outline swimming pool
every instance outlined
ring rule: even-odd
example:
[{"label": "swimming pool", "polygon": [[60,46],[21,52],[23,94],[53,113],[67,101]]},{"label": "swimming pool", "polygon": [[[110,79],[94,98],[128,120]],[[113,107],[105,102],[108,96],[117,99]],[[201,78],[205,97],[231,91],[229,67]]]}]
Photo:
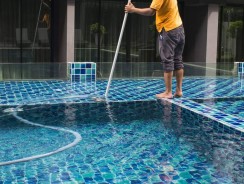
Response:
[{"label": "swimming pool", "polygon": [[[67,81],[25,81],[19,82],[13,81],[0,83],[0,129],[1,133],[0,152],[0,183],[46,183],[171,183],[240,183],[243,179],[244,174],[243,161],[243,139],[244,121],[239,117],[223,112],[207,104],[199,103],[206,99],[218,99],[224,97],[230,99],[243,97],[243,92],[236,78],[186,78],[183,85],[184,98],[167,100],[156,100],[154,95],[164,89],[162,79],[118,80],[113,81],[109,95],[109,99],[105,102],[95,102],[94,97],[102,96],[105,92],[107,81],[98,81],[94,83],[71,83]],[[175,80],[172,85],[175,87]]]},{"label": "swimming pool", "polygon": [[[239,183],[244,180],[242,158],[243,148],[242,137],[233,130],[225,128],[219,124],[203,116],[197,115],[187,110],[165,101],[138,101],[136,102],[125,102],[77,104],[59,104],[23,106],[21,111],[17,112],[18,117],[41,125],[65,128],[79,133],[82,138],[78,144],[66,150],[50,156],[25,162],[0,166],[0,183],[12,182],[21,183],[91,183],[208,183]],[[26,124],[7,113],[1,113],[1,158],[1,162],[23,158],[42,153],[47,153],[72,142],[75,138],[72,134],[38,127]]]}]

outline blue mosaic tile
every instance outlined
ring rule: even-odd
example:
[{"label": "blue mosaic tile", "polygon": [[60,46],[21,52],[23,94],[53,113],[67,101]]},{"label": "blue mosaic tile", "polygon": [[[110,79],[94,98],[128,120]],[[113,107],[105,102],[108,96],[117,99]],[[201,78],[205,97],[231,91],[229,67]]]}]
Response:
[{"label": "blue mosaic tile", "polygon": [[243,74],[244,72],[244,62],[236,62],[238,70],[238,74]]},{"label": "blue mosaic tile", "polygon": [[69,63],[68,64],[68,69],[71,82],[86,82],[95,81],[96,79],[96,63],[90,62],[71,62]]},{"label": "blue mosaic tile", "polygon": [[244,86],[244,62],[236,62],[237,66],[237,70],[239,82],[239,85],[243,90]]},{"label": "blue mosaic tile", "polygon": [[[20,173],[25,174],[16,179],[20,184],[24,177],[26,182],[30,182],[34,176],[39,182],[60,183],[83,183],[94,183],[98,182],[105,183],[164,183],[221,183],[224,181],[227,183],[234,183],[232,176],[235,176],[236,183],[242,179],[241,170],[242,165],[238,165],[238,154],[242,153],[240,149],[240,144],[241,139],[235,134],[230,132],[223,134],[222,127],[216,126],[216,122],[201,115],[197,115],[189,110],[161,100],[160,104],[154,101],[142,101],[140,102],[127,102],[119,103],[115,102],[107,104],[105,103],[61,104],[24,106],[24,111],[19,113],[21,117],[38,122],[43,122],[57,126],[64,125],[74,130],[78,130],[83,136],[83,141],[73,149],[61,153],[55,156],[12,166],[0,167],[1,174],[0,179],[4,182],[9,181],[10,177],[16,177]],[[52,135],[56,145],[59,135],[46,132],[38,128],[32,132],[32,137],[39,137],[34,141],[44,141],[46,140],[39,136],[42,131],[45,136]],[[0,126],[14,126],[10,117],[5,117],[4,120],[8,121],[8,125],[1,124]],[[218,163],[218,158],[227,158],[231,156],[233,159]],[[68,141],[73,138],[61,135],[63,141]],[[40,149],[53,148],[48,143]],[[107,111],[108,107],[112,113],[113,122]],[[6,134],[1,134],[2,138],[7,138],[4,136],[13,136]],[[227,170],[219,172],[219,168],[227,168]],[[229,151],[228,155],[224,154],[227,149]],[[228,141],[233,149],[229,149]],[[235,165],[235,170],[231,169],[233,164]],[[14,149],[20,149],[19,144]],[[167,118],[171,119],[167,124]],[[41,148],[37,147],[29,151]],[[24,149],[23,154],[28,153]],[[68,122],[66,118],[71,118]],[[12,145],[5,144],[7,147]],[[46,141],[51,142],[48,138]],[[217,149],[213,149],[216,145]]]},{"label": "blue mosaic tile", "polygon": [[[90,77],[81,78],[92,82],[80,82],[60,81],[52,80],[54,81],[21,81],[23,82],[12,81],[0,82],[0,105],[42,104],[71,103],[95,103],[99,102],[99,99],[104,99],[107,82],[106,80],[100,80],[93,82],[96,78]],[[234,106],[228,104],[228,99],[225,105],[228,106],[228,111],[220,113],[214,110],[217,107],[211,106],[198,106],[196,101],[191,103],[186,100],[195,99],[218,99],[223,98],[230,99],[244,96],[244,92],[240,85],[240,80],[237,78],[204,78],[198,77],[192,78],[186,76],[183,82],[184,100],[183,102],[188,102],[187,107],[199,113],[204,114],[208,117],[210,116],[226,125],[230,125],[235,128],[239,127],[238,130],[243,130],[244,125],[241,117],[244,115],[242,107],[243,107],[241,99],[238,101],[229,100],[230,103],[235,103]],[[113,80],[111,84],[109,95],[107,101],[111,102],[114,101],[120,102],[129,101],[137,101],[144,100],[149,101],[156,101],[155,94],[159,93],[164,90],[164,83],[162,79],[143,79],[137,80],[122,79],[118,80]],[[71,64],[72,68],[81,67],[86,67],[86,64],[82,63]],[[173,90],[176,86],[176,81],[173,79]],[[173,99],[177,103],[181,103],[178,99]]]},{"label": "blue mosaic tile", "polygon": [[170,100],[171,102],[188,109],[199,114],[201,114],[212,119],[222,123],[227,126],[233,128],[242,132],[244,132],[243,125],[244,127],[244,120],[238,117],[236,117],[230,114],[226,114],[223,112],[216,109],[211,108],[206,106],[202,104],[197,103],[191,100],[185,99],[173,99],[175,100]]}]

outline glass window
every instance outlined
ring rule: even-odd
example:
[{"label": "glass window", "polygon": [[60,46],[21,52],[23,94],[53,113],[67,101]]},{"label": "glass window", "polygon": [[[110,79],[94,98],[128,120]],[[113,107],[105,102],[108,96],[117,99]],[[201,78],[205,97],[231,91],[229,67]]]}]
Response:
[{"label": "glass window", "polygon": [[6,1],[0,1],[0,63],[19,63],[42,62],[50,62],[50,45],[51,13],[51,0],[36,1],[30,0],[22,0],[18,1],[14,0],[10,0]]},{"label": "glass window", "polygon": [[[107,77],[111,67],[110,67],[114,57],[123,21],[124,17],[124,11],[125,1],[119,0],[102,1],[100,0],[76,0],[75,9],[75,61],[90,61],[97,62],[98,75],[103,75],[103,77]],[[155,16],[149,17],[133,14],[129,14],[123,36],[117,60],[117,69],[115,75],[120,75],[120,70],[125,74],[125,70],[132,71],[125,63],[140,62],[151,62],[155,61],[156,51],[155,53],[156,45],[156,40],[157,36],[154,22]],[[150,2],[143,0],[135,2],[137,7],[149,7]]]},{"label": "glass window", "polygon": [[222,13],[221,18],[222,20],[220,24],[221,34],[219,54],[219,61],[222,62],[232,62],[244,60],[244,51],[243,53],[244,47],[244,31],[243,27],[244,17],[244,7],[233,7],[227,6],[229,7],[223,7],[222,9]]},{"label": "glass window", "polygon": [[22,33],[22,63],[31,62],[50,62],[51,31],[51,0],[36,1],[30,0],[22,0],[22,19],[21,23]]},{"label": "glass window", "polygon": [[19,27],[20,23],[20,14],[21,1],[10,0],[8,1],[0,1],[0,63],[10,63],[19,62],[21,54],[21,49],[18,40],[20,41],[21,39],[21,29],[17,30],[16,28]]},{"label": "glass window", "polygon": [[[98,26],[99,18],[99,1],[97,0],[76,0],[75,5],[75,41],[74,39],[75,47],[75,60],[78,61],[93,61],[97,60],[97,39],[95,44],[95,31],[99,28],[94,25]],[[94,24],[93,28],[93,32],[90,31],[90,26],[91,28],[92,24]],[[104,39],[102,37],[102,35],[100,39]]]},{"label": "glass window", "polygon": [[47,66],[38,64],[37,63],[50,63],[51,47],[51,40],[50,36],[51,28],[51,0],[42,0],[38,1],[28,0],[9,0],[7,1],[0,1],[0,79],[17,79],[36,78],[43,77],[47,78],[49,77],[43,74],[49,73],[46,71],[41,71]]}]

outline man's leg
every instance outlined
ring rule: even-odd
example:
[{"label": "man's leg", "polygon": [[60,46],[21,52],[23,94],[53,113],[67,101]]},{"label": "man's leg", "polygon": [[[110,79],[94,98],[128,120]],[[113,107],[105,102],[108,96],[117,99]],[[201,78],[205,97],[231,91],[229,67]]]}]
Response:
[{"label": "man's leg", "polygon": [[185,28],[181,27],[177,30],[178,34],[179,38],[180,38],[177,46],[175,49],[174,64],[175,62],[174,69],[176,77],[177,87],[176,85],[176,90],[174,94],[174,97],[181,97],[183,95],[182,88],[182,84],[184,72],[184,66],[182,60],[182,56],[184,48],[185,42],[185,38],[184,29]]},{"label": "man's leg", "polygon": [[164,72],[164,76],[165,88],[166,86],[165,92],[161,93],[156,95],[157,98],[172,98],[172,81],[173,71],[169,71],[171,72]]},{"label": "man's leg", "polygon": [[156,94],[156,97],[159,98],[173,98],[172,91],[172,81],[174,66],[174,50],[176,46],[176,42],[174,37],[173,39],[169,32],[166,32],[164,29],[160,34],[158,42],[159,44],[159,54],[161,58],[164,70],[164,75],[165,91],[159,94]]},{"label": "man's leg", "polygon": [[177,84],[176,89],[176,91],[174,95],[176,97],[181,97],[183,95],[182,88],[182,83],[183,79],[184,71],[183,69],[178,69],[180,70],[175,70],[176,80]]}]

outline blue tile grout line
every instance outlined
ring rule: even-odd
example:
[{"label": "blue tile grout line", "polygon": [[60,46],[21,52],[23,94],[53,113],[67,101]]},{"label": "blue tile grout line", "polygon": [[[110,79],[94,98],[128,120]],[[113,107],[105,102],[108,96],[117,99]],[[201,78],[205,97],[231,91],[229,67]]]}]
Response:
[{"label": "blue tile grout line", "polygon": [[[244,108],[244,90],[238,77],[217,77],[213,78],[195,77],[184,77],[183,86],[184,98],[169,100],[173,103],[181,106],[199,114],[203,115],[230,127],[234,128],[239,131],[243,132],[244,126]],[[8,81],[0,82],[0,106],[32,105],[41,104],[77,103],[99,103],[93,99],[99,97],[103,97],[105,93],[107,82],[107,80],[98,80],[94,82],[73,82],[61,80],[50,80],[48,81]],[[147,101],[157,100],[154,95],[164,90],[164,84],[163,79],[114,79],[111,84],[110,90],[107,102]],[[229,112],[223,112],[215,108],[215,105],[209,107],[199,102],[208,100],[237,101],[234,105],[230,103]],[[176,86],[176,82],[174,78],[173,83],[173,90]]]}]

